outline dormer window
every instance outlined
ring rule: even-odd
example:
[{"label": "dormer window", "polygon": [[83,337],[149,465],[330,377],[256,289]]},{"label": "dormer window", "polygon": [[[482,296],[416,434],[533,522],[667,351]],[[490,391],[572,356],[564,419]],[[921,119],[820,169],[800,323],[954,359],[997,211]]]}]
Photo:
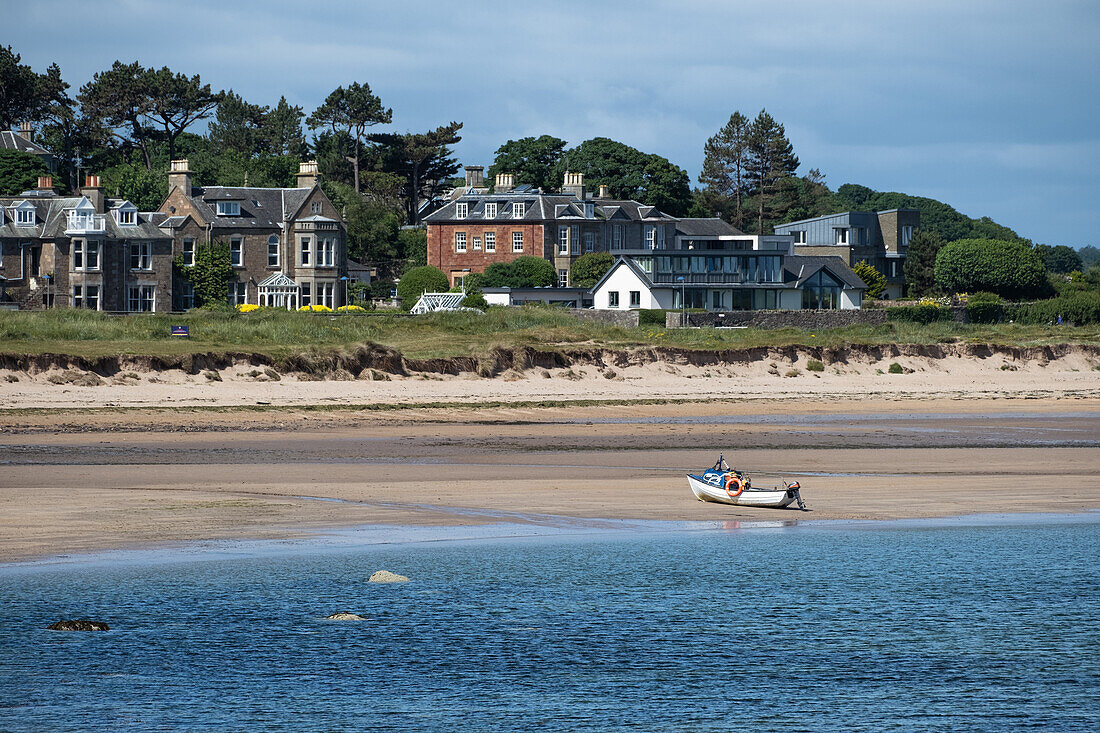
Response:
[{"label": "dormer window", "polygon": [[240,204],[236,201],[217,201],[217,216],[240,216]]},{"label": "dormer window", "polygon": [[484,211],[484,217],[487,219],[491,219],[496,218],[497,214],[497,204],[494,202],[490,202],[485,204]]},{"label": "dormer window", "polygon": [[585,218],[591,219],[594,218],[594,203],[584,203],[585,214]]},{"label": "dormer window", "polygon": [[121,226],[136,226],[137,222],[137,207],[127,201],[115,210],[115,215],[117,223]]},{"label": "dormer window", "polygon": [[34,226],[36,223],[36,212],[32,204],[25,202],[15,209],[15,223],[19,226]]},{"label": "dormer window", "polygon": [[455,213],[456,219],[463,219],[467,218],[468,214],[468,203],[461,202],[456,204],[456,209]]},{"label": "dormer window", "polygon": [[522,218],[525,214],[525,204],[522,202],[516,202],[512,204],[512,218],[517,219]]}]

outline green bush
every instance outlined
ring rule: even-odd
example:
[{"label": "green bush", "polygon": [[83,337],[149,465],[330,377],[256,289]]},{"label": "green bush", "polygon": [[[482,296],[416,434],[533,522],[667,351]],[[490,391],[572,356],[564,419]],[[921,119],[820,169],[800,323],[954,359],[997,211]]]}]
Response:
[{"label": "green bush", "polygon": [[570,277],[573,287],[591,288],[606,274],[613,264],[613,259],[610,252],[592,252],[583,255],[573,262],[570,268]]},{"label": "green bush", "polygon": [[961,239],[944,245],[937,255],[934,271],[936,284],[942,291],[950,293],[989,291],[1009,300],[1050,295],[1050,288],[1042,258],[1024,243],[987,239]]},{"label": "green bush", "polygon": [[899,306],[886,309],[888,320],[893,321],[912,322],[924,324],[936,322],[953,320],[951,308],[930,304],[909,306]]},{"label": "green bush", "polygon": [[821,361],[810,359],[807,364],[806,370],[812,372],[824,372],[824,365]]},{"label": "green bush", "polygon": [[1093,291],[1073,293],[1062,297],[1026,304],[1009,304],[1004,307],[1004,319],[1023,324],[1056,324],[1060,315],[1065,324],[1082,325],[1100,323],[1100,293]]},{"label": "green bush", "polygon": [[997,323],[1003,318],[1004,308],[1002,299],[994,293],[980,292],[970,296],[967,303],[967,312],[970,323]]},{"label": "green bush", "polygon": [[904,373],[903,367],[899,363],[895,362],[889,365],[888,372],[892,374],[900,374]]},{"label": "green bush", "polygon": [[373,280],[369,286],[369,293],[371,298],[382,299],[389,299],[395,287],[395,283],[391,280]]},{"label": "green bush", "polygon": [[852,268],[856,275],[867,285],[867,289],[865,293],[866,297],[873,299],[881,298],[885,292],[887,281],[885,275],[880,272],[865,260],[861,260]]},{"label": "green bush", "polygon": [[397,286],[397,293],[401,300],[401,306],[403,310],[408,311],[414,306],[423,292],[446,292],[449,287],[449,281],[444,271],[432,266],[422,266],[411,269],[403,275]]},{"label": "green bush", "polygon": [[499,262],[490,264],[485,270],[480,283],[481,287],[505,287],[514,288],[537,287],[549,287],[556,284],[556,272],[553,265],[543,258],[531,256],[522,256],[511,262]]},{"label": "green bush", "polygon": [[666,311],[659,309],[639,309],[639,326],[643,326],[650,325],[664,327],[666,324]]}]

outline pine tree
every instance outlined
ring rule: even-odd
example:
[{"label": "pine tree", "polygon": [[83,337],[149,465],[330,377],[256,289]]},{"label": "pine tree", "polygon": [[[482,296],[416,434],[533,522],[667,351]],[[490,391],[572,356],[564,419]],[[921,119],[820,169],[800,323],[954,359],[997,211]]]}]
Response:
[{"label": "pine tree", "polygon": [[936,232],[924,230],[919,230],[914,233],[909,243],[904,264],[904,274],[909,296],[920,296],[931,292],[935,286],[935,279],[934,268],[937,255],[944,242],[943,238]]},{"label": "pine tree", "polygon": [[744,220],[743,200],[748,182],[746,172],[750,121],[739,112],[735,112],[730,118],[726,125],[707,141],[704,148],[705,156],[699,180],[711,192],[727,198],[733,197],[735,205],[731,223],[740,230],[743,226]]},{"label": "pine tree", "polygon": [[764,109],[759,114],[750,126],[747,144],[747,171],[752,181],[755,193],[758,198],[758,211],[757,234],[764,234],[764,222],[768,199],[784,181],[793,176],[800,162],[793,152],[793,147],[785,135],[784,126],[775,121]]}]

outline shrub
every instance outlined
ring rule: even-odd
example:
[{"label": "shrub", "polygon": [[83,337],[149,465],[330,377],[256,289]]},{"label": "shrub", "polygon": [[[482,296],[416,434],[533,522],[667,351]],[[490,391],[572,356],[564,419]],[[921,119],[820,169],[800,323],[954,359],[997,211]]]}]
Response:
[{"label": "shrub", "polygon": [[403,310],[408,311],[414,306],[423,292],[446,292],[449,287],[449,282],[445,272],[433,266],[422,266],[411,269],[403,275],[397,286],[397,293],[401,300],[401,306]]},{"label": "shrub", "polygon": [[556,284],[556,272],[553,265],[544,258],[524,255],[511,262],[500,262],[491,264],[486,268],[480,283],[482,287],[506,287],[513,288],[536,287],[550,287]]},{"label": "shrub", "polygon": [[481,291],[468,291],[467,294],[462,303],[462,307],[475,308],[482,310],[488,309],[488,304]]},{"label": "shrub", "polygon": [[298,308],[298,311],[307,312],[332,312],[332,308],[322,305],[306,305]]},{"label": "shrub", "polygon": [[570,278],[574,287],[592,288],[608,271],[614,260],[609,252],[592,252],[583,255],[574,262],[570,269]]},{"label": "shrub", "polygon": [[184,265],[182,252],[172,261],[176,271],[180,277],[190,282],[193,288],[195,305],[200,308],[226,303],[230,283],[237,281],[237,275],[231,264],[229,246],[218,242],[199,246],[194,255],[193,265]]},{"label": "shrub", "polygon": [[967,304],[967,311],[970,322],[975,323],[997,323],[1002,319],[1004,312],[1002,299],[994,293],[980,292],[969,296]]},{"label": "shrub", "polygon": [[340,306],[335,310],[343,312],[367,312],[367,309],[361,306],[355,305],[343,305],[345,306]]},{"label": "shrub", "polygon": [[885,291],[887,282],[885,276],[865,260],[860,261],[852,268],[855,273],[867,286],[866,297],[874,299],[881,298]]},{"label": "shrub", "polygon": [[639,326],[653,325],[663,327],[666,325],[666,311],[658,309],[638,309],[639,319]]},{"label": "shrub", "polygon": [[1059,315],[1066,324],[1082,325],[1100,323],[1100,293],[1093,291],[1071,293],[1062,297],[1026,304],[1009,304],[1004,307],[1004,318],[1024,324],[1040,324],[1057,323]]},{"label": "shrub", "polygon": [[824,372],[824,364],[820,361],[810,359],[806,366],[806,370],[812,372]]},{"label": "shrub", "polygon": [[236,306],[236,310],[241,313],[247,313],[259,310],[260,306],[256,304],[240,304]]},{"label": "shrub", "polygon": [[391,293],[395,288],[395,283],[391,280],[377,280],[370,283],[369,287],[370,297],[378,299],[390,299]]},{"label": "shrub", "polygon": [[986,239],[962,239],[950,243],[941,248],[936,258],[935,277],[937,286],[946,292],[965,292],[988,291],[1010,299],[1045,296],[1050,287],[1046,277],[1046,270],[1040,257],[1024,243]]},{"label": "shrub", "polygon": [[949,321],[953,320],[952,312],[950,308],[931,303],[911,306],[901,306],[886,308],[888,321],[895,321],[914,322],[924,324],[941,321]]},{"label": "shrub", "polygon": [[895,362],[889,365],[888,370],[889,374],[900,374],[904,373],[903,367],[899,363]]}]

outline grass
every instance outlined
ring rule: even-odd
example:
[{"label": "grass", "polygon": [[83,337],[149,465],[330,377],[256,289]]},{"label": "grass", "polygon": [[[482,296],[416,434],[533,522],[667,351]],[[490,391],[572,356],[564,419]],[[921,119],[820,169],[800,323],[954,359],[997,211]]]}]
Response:
[{"label": "grass", "polygon": [[[486,314],[452,313],[416,317],[323,315],[266,310],[246,314],[197,312],[180,315],[154,314],[115,317],[88,311],[65,309],[42,312],[0,312],[0,351],[8,353],[59,353],[83,356],[120,354],[166,356],[200,352],[244,351],[266,354],[276,359],[303,351],[347,347],[369,341],[394,348],[412,358],[482,355],[497,347],[532,347],[544,350],[591,347],[619,348],[657,345],[706,350],[795,345],[837,347],[852,344],[924,344],[966,342],[1025,346],[1064,343],[1100,344],[1100,326],[1079,327],[1011,324],[892,323],[810,331],[792,328],[769,330],[666,329],[655,325],[627,328],[580,321],[553,307],[491,309]],[[191,339],[171,338],[171,325],[189,325]]]}]

